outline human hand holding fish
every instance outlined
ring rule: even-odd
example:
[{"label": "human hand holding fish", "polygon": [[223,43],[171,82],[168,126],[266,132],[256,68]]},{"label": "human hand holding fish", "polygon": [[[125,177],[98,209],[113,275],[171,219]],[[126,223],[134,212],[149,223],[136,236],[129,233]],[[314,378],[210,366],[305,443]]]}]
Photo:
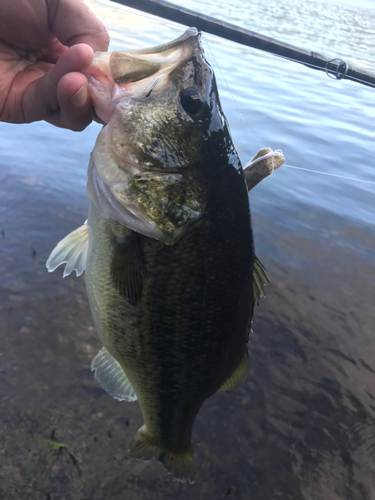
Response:
[{"label": "human hand holding fish", "polygon": [[28,123],[42,119],[56,126],[78,131],[83,129],[93,120],[94,110],[83,71],[92,63],[93,51],[104,51],[108,49],[109,37],[103,25],[81,0],[1,0],[0,8],[0,120],[12,123]]}]

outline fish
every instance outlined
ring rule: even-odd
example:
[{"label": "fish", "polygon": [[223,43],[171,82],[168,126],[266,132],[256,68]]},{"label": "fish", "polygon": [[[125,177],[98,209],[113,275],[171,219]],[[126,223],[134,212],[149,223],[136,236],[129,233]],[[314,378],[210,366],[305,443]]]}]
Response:
[{"label": "fish", "polygon": [[269,283],[265,270],[255,254],[248,190],[270,173],[270,164],[262,157],[272,150],[266,149],[255,157],[256,167],[243,169],[229,131],[228,123],[221,107],[214,72],[204,56],[199,30],[191,28],[172,42],[141,50],[96,53],[86,74],[97,117],[104,125],[98,136],[89,162],[87,188],[89,211],[87,221],[57,244],[46,263],[50,272],[65,263],[64,277],[74,270],[78,276],[85,271],[87,293],[94,322],[103,346],[92,362],[95,377],[104,389],[117,400],[138,401],[144,422],[129,445],[130,456],[139,459],[160,461],[176,480],[194,483],[196,476],[191,438],[194,421],[204,401],[219,391],[231,391],[240,386],[248,374],[248,344],[255,302],[264,296],[264,286]]}]

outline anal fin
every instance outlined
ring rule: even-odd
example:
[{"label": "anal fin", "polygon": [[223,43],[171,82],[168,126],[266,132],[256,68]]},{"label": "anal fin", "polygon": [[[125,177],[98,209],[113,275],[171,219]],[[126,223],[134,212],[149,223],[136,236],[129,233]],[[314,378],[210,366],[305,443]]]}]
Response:
[{"label": "anal fin", "polygon": [[265,285],[269,285],[270,283],[267,277],[265,268],[264,267],[256,256],[254,260],[253,271],[253,292],[254,298],[259,305],[259,299],[266,296],[264,288]]},{"label": "anal fin", "polygon": [[227,391],[232,391],[238,388],[245,380],[248,374],[249,369],[248,366],[248,351],[246,346],[243,356],[240,361],[235,370],[232,374],[225,382],[220,388],[218,392]]},{"label": "anal fin", "polygon": [[89,234],[87,220],[82,226],[67,235],[64,239],[60,241],[52,251],[46,263],[46,266],[49,272],[53,272],[56,268],[62,264],[66,264],[63,275],[65,277],[75,270],[77,276],[81,275],[85,269],[89,242]]},{"label": "anal fin", "polygon": [[91,370],[95,372],[95,378],[108,393],[116,399],[121,400],[125,400],[129,402],[138,400],[136,394],[120,364],[111,356],[104,346],[95,357],[91,364]]}]

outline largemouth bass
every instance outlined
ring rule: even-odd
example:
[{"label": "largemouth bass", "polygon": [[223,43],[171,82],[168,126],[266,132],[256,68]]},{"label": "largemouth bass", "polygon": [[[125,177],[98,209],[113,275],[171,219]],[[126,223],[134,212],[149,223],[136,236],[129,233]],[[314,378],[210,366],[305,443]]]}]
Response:
[{"label": "largemouth bass", "polygon": [[255,257],[248,196],[248,188],[270,173],[270,168],[258,162],[264,157],[258,154],[254,161],[258,166],[244,172],[230,135],[227,122],[220,105],[214,74],[203,55],[198,31],[192,27],[176,40],[161,46],[143,50],[98,53],[87,73],[97,115],[106,124],[99,134],[89,163],[87,192],[90,200],[88,222],[58,243],[47,263],[49,271],[66,262],[64,276],[76,269],[77,276],[85,270],[88,297],[96,328],[104,346],[92,362],[97,381],[115,398],[128,401],[138,400],[145,422],[130,444],[130,455],[135,458],[158,459],[177,480],[195,482],[195,473],[191,437],[194,420],[204,401],[218,391],[236,389],[245,379],[248,372],[248,355],[247,346],[255,301],[261,297],[267,280],[263,267]]}]

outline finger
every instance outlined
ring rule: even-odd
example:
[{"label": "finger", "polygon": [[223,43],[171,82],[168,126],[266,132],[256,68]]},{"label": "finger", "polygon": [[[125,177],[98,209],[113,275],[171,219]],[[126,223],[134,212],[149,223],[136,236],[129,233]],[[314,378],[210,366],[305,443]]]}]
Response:
[{"label": "finger", "polygon": [[[25,120],[29,122],[39,120],[45,120],[60,126],[64,125],[57,123],[60,111],[60,104],[58,98],[57,91],[60,80],[69,73],[76,72],[82,72],[92,62],[93,52],[90,46],[84,44],[80,44],[69,48],[42,78],[33,81],[26,89],[23,98],[23,107]],[[82,79],[78,84],[82,85]],[[80,87],[74,89],[78,91]]]},{"label": "finger", "polygon": [[105,28],[90,9],[84,4],[83,0],[55,0],[50,1],[49,16],[49,23],[51,30],[63,45],[71,46],[80,43],[86,43],[96,51],[107,51],[109,43],[109,36]]},{"label": "finger", "polygon": [[77,131],[80,131],[87,127],[92,121],[94,113],[91,99],[89,96],[87,78],[81,73],[73,72],[65,75],[59,82],[57,90],[57,95],[60,108],[57,125]]}]

